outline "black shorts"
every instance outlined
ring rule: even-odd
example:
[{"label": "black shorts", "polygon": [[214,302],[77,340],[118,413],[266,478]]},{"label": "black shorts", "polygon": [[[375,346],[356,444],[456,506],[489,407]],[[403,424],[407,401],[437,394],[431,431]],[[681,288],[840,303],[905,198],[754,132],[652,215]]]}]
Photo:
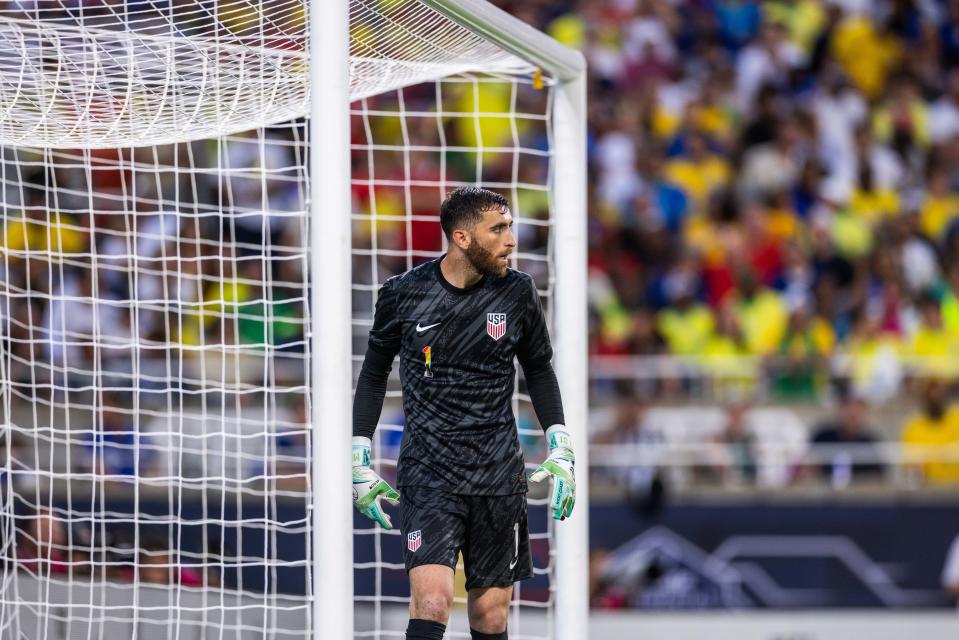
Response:
[{"label": "black shorts", "polygon": [[402,490],[401,507],[405,565],[408,573],[415,566],[434,564],[449,566],[455,570],[458,555],[461,551],[464,559],[467,589],[506,586],[533,576],[527,520],[527,499],[524,493],[499,496],[467,496],[454,494],[435,488],[406,487]]}]

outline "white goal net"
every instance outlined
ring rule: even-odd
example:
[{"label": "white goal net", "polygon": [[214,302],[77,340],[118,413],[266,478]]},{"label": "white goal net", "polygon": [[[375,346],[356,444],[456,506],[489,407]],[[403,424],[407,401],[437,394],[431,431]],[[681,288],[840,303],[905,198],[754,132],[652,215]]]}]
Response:
[{"label": "white goal net", "polygon": [[[323,337],[311,334],[311,317],[348,311],[310,307],[311,284],[324,276],[310,271],[311,226],[347,212],[323,211],[323,194],[311,194],[309,167],[309,3],[304,0],[37,0],[0,5],[0,504],[0,637],[50,640],[125,637],[148,639],[324,637],[312,615],[311,594],[317,581],[337,578],[314,573],[312,505],[321,504],[324,488],[311,486],[311,461],[321,425],[311,425],[311,358],[323,358]],[[354,376],[361,362],[377,289],[388,278],[444,251],[437,213],[443,194],[465,184],[495,189],[511,200],[520,246],[513,265],[534,275],[549,310],[553,293],[553,79],[542,71],[416,0],[350,0],[350,53]],[[356,638],[402,638],[408,594],[399,538],[356,517],[355,546]],[[550,610],[555,600],[551,522],[534,494],[530,522],[537,577],[516,589],[510,624],[512,638],[551,638]],[[392,478],[402,422],[398,388],[393,381],[373,447],[382,475]],[[519,379],[514,405],[529,461],[544,456],[538,427]],[[470,637],[462,619],[452,624],[448,637]]]}]

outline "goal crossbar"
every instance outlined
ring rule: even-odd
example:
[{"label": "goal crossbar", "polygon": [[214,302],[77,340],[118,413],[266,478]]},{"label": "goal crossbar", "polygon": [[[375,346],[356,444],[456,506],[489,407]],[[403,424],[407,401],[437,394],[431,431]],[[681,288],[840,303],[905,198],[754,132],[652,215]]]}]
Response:
[{"label": "goal crossbar", "polygon": [[586,69],[585,57],[578,51],[569,48],[485,0],[419,0],[424,4],[443,14],[451,20],[480,35],[520,58],[534,64],[562,82],[571,82],[585,75]]}]

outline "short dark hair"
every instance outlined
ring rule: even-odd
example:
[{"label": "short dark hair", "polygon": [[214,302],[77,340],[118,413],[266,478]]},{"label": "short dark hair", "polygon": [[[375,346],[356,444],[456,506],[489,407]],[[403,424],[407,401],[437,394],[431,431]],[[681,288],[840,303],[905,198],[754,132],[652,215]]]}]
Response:
[{"label": "short dark hair", "polygon": [[441,204],[440,215],[441,226],[447,238],[451,240],[453,231],[458,228],[471,227],[482,219],[482,213],[488,210],[500,208],[508,209],[509,205],[508,200],[503,196],[497,193],[477,187],[462,187],[450,192]]}]

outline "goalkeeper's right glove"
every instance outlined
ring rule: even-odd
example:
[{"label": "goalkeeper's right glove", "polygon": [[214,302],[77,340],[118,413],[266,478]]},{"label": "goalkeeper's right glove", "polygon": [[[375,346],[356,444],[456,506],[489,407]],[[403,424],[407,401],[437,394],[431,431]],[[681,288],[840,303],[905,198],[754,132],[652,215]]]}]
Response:
[{"label": "goalkeeper's right glove", "polygon": [[546,434],[549,451],[548,457],[529,477],[530,481],[535,483],[552,476],[554,481],[550,495],[549,507],[555,520],[564,520],[571,515],[575,501],[575,480],[574,471],[575,459],[570,438],[565,426],[561,425],[553,425],[547,430]]},{"label": "goalkeeper's right glove", "polygon": [[354,505],[364,515],[378,523],[385,529],[392,529],[391,519],[383,510],[380,504],[380,499],[385,499],[394,506],[399,504],[400,494],[392,488],[370,467],[371,455],[371,439],[355,435],[352,440],[352,480]]}]

